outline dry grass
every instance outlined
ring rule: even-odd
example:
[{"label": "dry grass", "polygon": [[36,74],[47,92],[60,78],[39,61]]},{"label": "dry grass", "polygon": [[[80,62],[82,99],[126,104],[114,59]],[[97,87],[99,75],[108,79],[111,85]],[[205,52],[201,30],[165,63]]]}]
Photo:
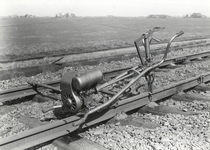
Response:
[{"label": "dry grass", "polygon": [[154,35],[161,39],[169,38],[177,32],[183,30],[185,33],[182,38],[207,35],[210,30],[210,19],[195,19],[173,18],[163,19],[133,18],[105,18],[71,18],[67,19],[45,18],[24,18],[26,19],[14,18],[0,20],[0,35],[2,36],[0,44],[0,54],[1,58],[14,59],[19,57],[49,56],[66,53],[68,54],[79,53],[109,49],[133,46],[133,41],[142,35],[141,34],[156,26],[165,27],[166,29]]}]

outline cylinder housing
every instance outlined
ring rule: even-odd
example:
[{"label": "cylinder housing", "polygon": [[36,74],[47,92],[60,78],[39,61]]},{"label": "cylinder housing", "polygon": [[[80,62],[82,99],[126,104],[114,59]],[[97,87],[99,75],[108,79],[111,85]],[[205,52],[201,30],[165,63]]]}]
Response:
[{"label": "cylinder housing", "polygon": [[91,71],[80,76],[75,76],[72,80],[72,84],[73,88],[77,90],[77,91],[86,90],[92,88],[98,84],[103,78],[103,73],[99,70],[93,70],[95,71]]}]

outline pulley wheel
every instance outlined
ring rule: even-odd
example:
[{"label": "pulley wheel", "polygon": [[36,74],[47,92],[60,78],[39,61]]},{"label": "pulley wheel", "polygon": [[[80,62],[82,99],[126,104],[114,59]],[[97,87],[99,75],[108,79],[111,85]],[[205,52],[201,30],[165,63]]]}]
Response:
[{"label": "pulley wheel", "polygon": [[82,105],[82,101],[78,98],[76,98],[72,97],[70,93],[67,93],[63,95],[63,102],[65,102],[65,103],[68,107],[69,108],[71,113],[75,113],[79,111],[81,109]]}]

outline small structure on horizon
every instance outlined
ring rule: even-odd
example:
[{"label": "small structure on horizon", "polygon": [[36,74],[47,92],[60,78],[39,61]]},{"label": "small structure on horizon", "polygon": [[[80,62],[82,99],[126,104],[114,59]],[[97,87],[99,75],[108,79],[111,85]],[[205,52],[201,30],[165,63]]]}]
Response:
[{"label": "small structure on horizon", "polygon": [[182,17],[186,18],[209,18],[207,16],[203,15],[200,13],[195,13],[191,14],[187,14]]},{"label": "small structure on horizon", "polygon": [[148,18],[164,18],[162,19],[166,18],[170,18],[170,16],[169,15],[159,14],[160,15],[156,14],[151,14],[153,15],[149,15]]},{"label": "small structure on horizon", "polygon": [[194,13],[189,17],[194,18],[207,18],[207,16],[203,15],[200,13]]}]

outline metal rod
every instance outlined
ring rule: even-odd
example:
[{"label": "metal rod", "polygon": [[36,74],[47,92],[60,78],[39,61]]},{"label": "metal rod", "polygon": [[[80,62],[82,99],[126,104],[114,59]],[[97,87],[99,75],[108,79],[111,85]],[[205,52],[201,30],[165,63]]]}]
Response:
[{"label": "metal rod", "polygon": [[123,76],[128,74],[130,70],[134,70],[140,67],[141,66],[135,66],[133,67],[127,71],[121,74],[114,78],[115,79],[117,79],[123,77]]},{"label": "metal rod", "polygon": [[185,33],[182,31],[178,32],[180,33],[176,33],[176,35],[171,38],[167,45],[166,50],[163,57],[163,60],[164,62],[167,56],[167,54],[169,50],[170,46],[174,39],[182,35],[183,34]]},{"label": "metal rod", "polygon": [[139,42],[140,42],[138,38],[136,41],[134,41],[135,46],[137,50],[138,55],[142,65],[144,65],[144,61],[142,57],[142,54],[141,54],[139,46],[140,46]]},{"label": "metal rod", "polygon": [[36,83],[32,81],[28,81],[28,85],[29,84],[33,86],[38,86],[46,88],[53,90],[57,92],[61,92],[61,90],[51,86],[45,84],[37,83]]},{"label": "metal rod", "polygon": [[129,75],[129,71],[131,70],[134,70],[138,68],[140,66],[136,66],[134,67],[123,73],[119,75],[113,79],[97,87],[96,86],[96,91],[99,91],[104,88],[112,84],[124,79],[129,77],[133,75],[135,73],[130,73]]},{"label": "metal rod", "polygon": [[145,49],[146,61],[150,61],[150,49],[149,38],[150,34],[147,33],[143,35],[144,37],[144,43]]},{"label": "metal rod", "polygon": [[104,88],[110,85],[119,81],[127,78],[135,74],[133,73],[131,74],[129,74],[123,77],[117,79],[111,80],[108,82],[99,86],[100,87],[96,87],[96,90],[99,91]]}]

